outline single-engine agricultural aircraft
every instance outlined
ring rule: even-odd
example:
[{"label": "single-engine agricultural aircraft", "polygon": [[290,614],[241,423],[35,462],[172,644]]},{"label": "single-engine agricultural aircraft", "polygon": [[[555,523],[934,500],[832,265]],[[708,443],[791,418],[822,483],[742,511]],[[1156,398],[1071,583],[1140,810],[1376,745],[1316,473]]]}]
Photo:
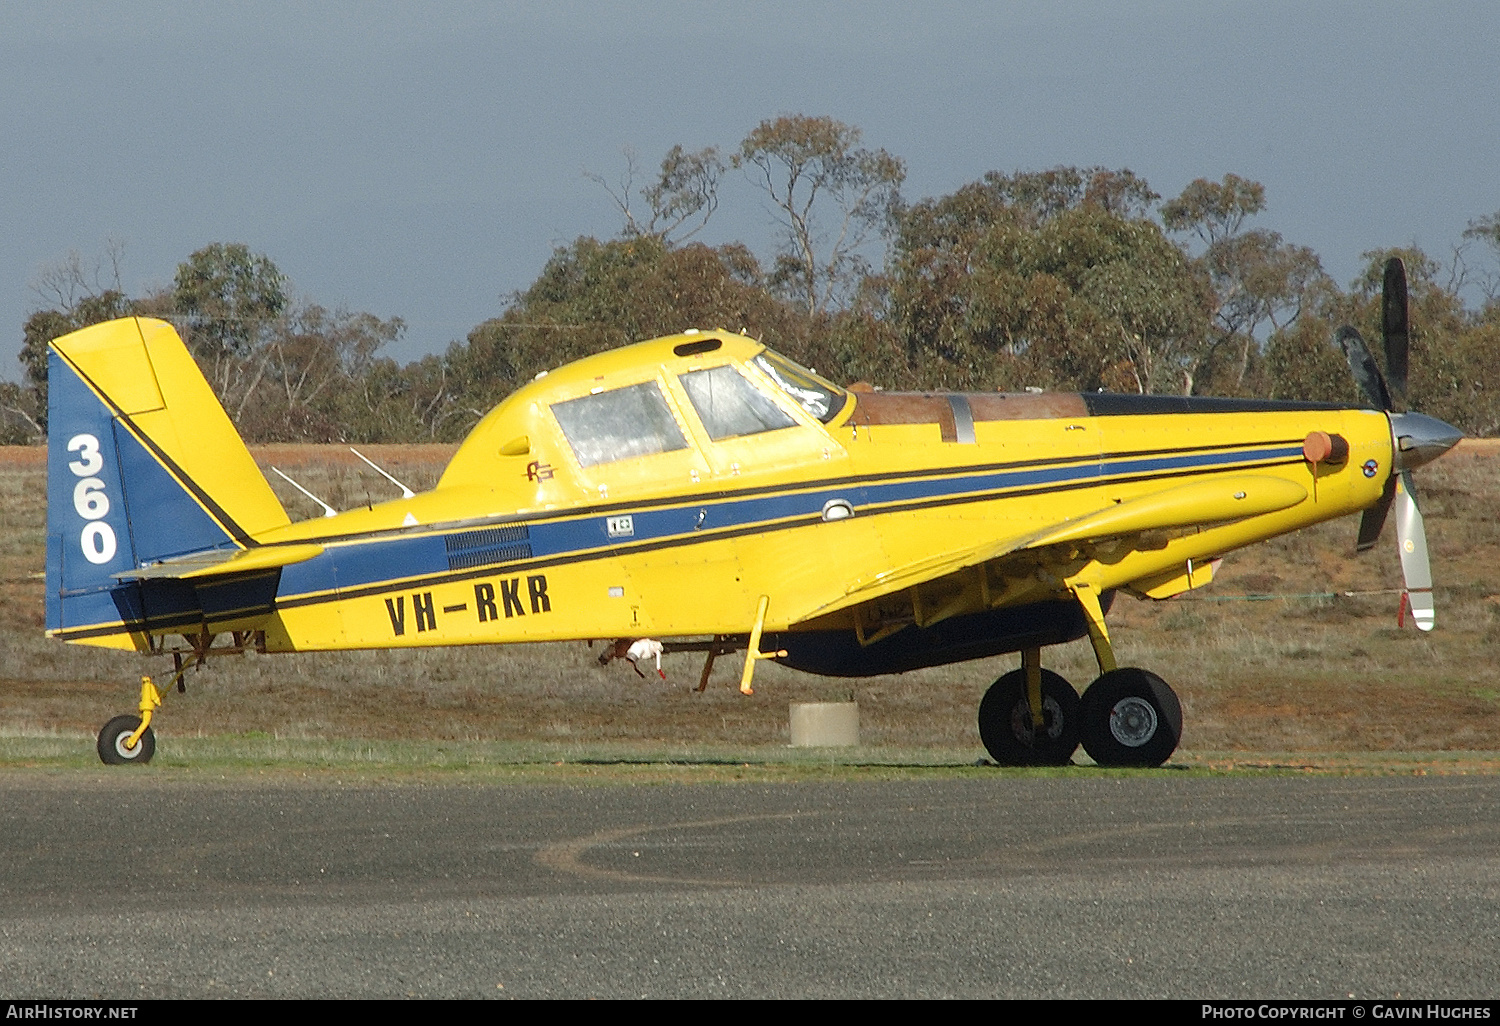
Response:
[{"label": "single-engine agricultural aircraft", "polygon": [[[1369,350],[1351,327],[1337,336],[1374,409],[1336,404],[1110,394],[903,394],[841,389],[741,334],[694,329],[584,359],[537,377],[478,422],[432,491],[293,524],[172,327],[163,321],[130,317],[56,339],[49,369],[47,634],[72,643],[127,649],[171,660],[179,691],[186,670],[220,654],[605,639],[607,656],[704,652],[701,690],[716,657],[746,650],[740,688],[748,695],[759,659],[821,674],[863,677],[1019,651],[1021,666],[991,685],[978,710],[982,742],[998,764],[1067,764],[1079,743],[1099,765],[1160,765],[1181,736],[1181,706],[1167,683],[1146,669],[1117,667],[1104,617],[1119,591],[1160,600],[1206,584],[1226,552],[1361,509],[1360,547],[1371,545],[1395,504],[1406,592],[1418,628],[1434,626],[1426,543],[1408,472],[1454,446],[1460,432],[1423,414],[1397,412]],[[148,762],[161,692],[144,676],[138,714],[112,718],[97,737],[105,763]],[[1407,323],[1404,269],[1393,261],[1385,277],[1384,332],[1391,384],[1405,392]],[[1041,648],[1089,636],[1101,672],[1080,697],[1068,681],[1041,666]]]}]

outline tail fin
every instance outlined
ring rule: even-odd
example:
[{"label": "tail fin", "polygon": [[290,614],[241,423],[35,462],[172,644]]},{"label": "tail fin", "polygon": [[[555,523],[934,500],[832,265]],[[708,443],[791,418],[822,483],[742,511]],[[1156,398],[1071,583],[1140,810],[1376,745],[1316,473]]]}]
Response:
[{"label": "tail fin", "polygon": [[175,330],[165,321],[127,318],[96,325],[54,340],[49,361],[47,571],[47,628],[50,635],[121,647],[139,647],[144,639],[129,634],[144,621],[140,586],[114,576],[166,558],[209,549],[253,547],[256,534],[287,524],[289,519]]}]

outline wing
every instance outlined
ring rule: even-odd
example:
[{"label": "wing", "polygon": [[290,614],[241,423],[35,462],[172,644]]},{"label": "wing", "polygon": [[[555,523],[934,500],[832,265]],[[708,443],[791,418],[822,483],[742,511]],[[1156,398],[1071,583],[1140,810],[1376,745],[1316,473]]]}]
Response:
[{"label": "wing", "polygon": [[[958,613],[1029,600],[1028,592],[1061,590],[1069,567],[1079,565],[1080,549],[1088,550],[1088,558],[1105,557],[1114,562],[1131,551],[1162,548],[1170,533],[1215,526],[1287,509],[1307,499],[1307,490],[1292,481],[1269,476],[1247,475],[1194,482],[1107,506],[1080,517],[1064,520],[1045,529],[940,554],[852,581],[842,597],[808,614],[807,621],[909,589],[914,589],[913,616],[922,627]],[[1182,575],[1180,568],[1167,576],[1142,582],[1142,592],[1170,594],[1170,578]]]}]

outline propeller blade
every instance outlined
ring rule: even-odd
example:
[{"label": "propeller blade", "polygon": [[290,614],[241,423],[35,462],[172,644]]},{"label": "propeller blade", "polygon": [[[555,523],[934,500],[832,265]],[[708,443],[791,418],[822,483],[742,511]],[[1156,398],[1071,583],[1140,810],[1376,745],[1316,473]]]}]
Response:
[{"label": "propeller blade", "polygon": [[1417,627],[1423,631],[1432,631],[1435,622],[1431,572],[1423,518],[1417,504],[1410,472],[1406,471],[1391,479],[1398,482],[1395,494],[1397,533],[1405,590]]},{"label": "propeller blade", "polygon": [[1407,280],[1403,261],[1393,257],[1385,264],[1382,298],[1382,333],[1389,384],[1397,395],[1404,399],[1407,390],[1409,342],[1409,308]]},{"label": "propeller blade", "polygon": [[1394,499],[1396,490],[1395,475],[1391,475],[1387,480],[1383,493],[1377,503],[1364,511],[1361,519],[1357,544],[1357,552],[1363,552],[1373,547],[1377,542]]},{"label": "propeller blade", "polygon": [[1346,325],[1338,329],[1334,339],[1344,353],[1357,384],[1366,397],[1380,410],[1390,410],[1392,406],[1389,394],[1378,367],[1363,338],[1355,328]]}]

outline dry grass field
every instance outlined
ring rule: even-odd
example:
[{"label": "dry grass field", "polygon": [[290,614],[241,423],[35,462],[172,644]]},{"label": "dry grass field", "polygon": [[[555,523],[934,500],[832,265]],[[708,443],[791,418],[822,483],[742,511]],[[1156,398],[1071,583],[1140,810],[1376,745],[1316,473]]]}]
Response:
[{"label": "dry grass field", "polygon": [[[1416,753],[1500,750],[1500,582],[1500,445],[1470,441],[1417,474],[1437,583],[1438,629],[1428,636],[1395,624],[1399,570],[1389,523],[1380,548],[1355,559],[1353,518],[1232,555],[1212,587],[1162,604],[1120,598],[1110,619],[1122,664],[1153,668],[1180,691],[1187,721],[1181,760],[1251,760],[1263,753]],[[620,664],[601,669],[582,643],[426,651],[225,658],[188,677],[188,694],[169,696],[158,726],[162,739],[223,736],[343,741],[567,742],[578,745],[768,746],[787,743],[788,702],[858,698],[863,740],[868,746],[982,754],[973,720],[987,683],[1016,663],[1013,657],[858,681],[815,678],[765,664],[752,698],[737,694],[738,659],[722,659],[706,694],[692,693],[701,663],[695,654],[666,657],[667,680],[639,678]],[[86,739],[110,716],[134,709],[139,674],[162,668],[139,657],[51,643],[42,638],[45,460],[41,449],[0,450],[0,736]],[[391,496],[393,488],[340,447],[266,446],[254,451],[263,468],[281,467],[340,509]],[[416,489],[435,483],[452,446],[370,446],[368,454]],[[1082,687],[1096,674],[1086,642],[1047,652],[1046,662]],[[295,518],[317,514],[313,505],[273,477],[278,493]]]}]

